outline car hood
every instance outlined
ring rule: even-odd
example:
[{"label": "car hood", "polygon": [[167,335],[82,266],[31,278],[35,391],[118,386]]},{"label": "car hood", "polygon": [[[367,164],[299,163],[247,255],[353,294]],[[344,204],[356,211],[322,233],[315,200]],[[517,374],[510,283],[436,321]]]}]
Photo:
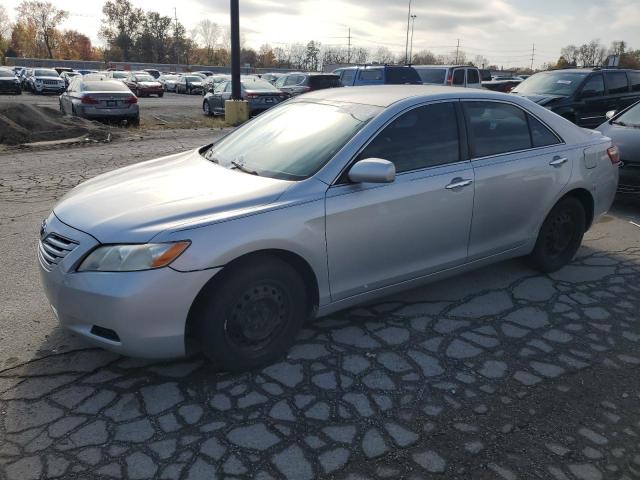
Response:
[{"label": "car hood", "polygon": [[612,144],[618,146],[620,153],[620,157],[623,162],[632,163],[640,165],[640,128],[632,127],[627,127],[609,123],[608,121],[596,128],[601,133],[612,139]]},{"label": "car hood", "polygon": [[63,222],[93,236],[102,243],[142,243],[150,241],[158,233],[194,222],[199,224],[229,219],[239,215],[245,215],[276,201],[293,182],[256,176],[236,170],[230,170],[206,160],[195,150],[141,163],[101,175],[78,186],[69,192],[54,209],[55,215]]},{"label": "car hood", "polygon": [[541,106],[545,106],[561,99],[568,98],[562,95],[542,94],[523,94],[516,92],[512,92],[512,93],[526,98],[533,101]]}]

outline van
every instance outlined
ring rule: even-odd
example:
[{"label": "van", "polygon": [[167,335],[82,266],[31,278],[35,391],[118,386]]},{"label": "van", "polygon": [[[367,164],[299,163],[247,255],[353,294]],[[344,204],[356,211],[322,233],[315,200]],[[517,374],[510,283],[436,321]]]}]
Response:
[{"label": "van", "polygon": [[482,88],[481,78],[479,70],[475,67],[460,65],[415,65],[414,67],[424,84],[440,85],[473,88]]},{"label": "van", "polygon": [[365,66],[347,67],[336,69],[333,73],[339,75],[342,86],[381,85],[386,84],[422,84],[420,77],[414,68],[409,66],[370,65],[372,66]]}]

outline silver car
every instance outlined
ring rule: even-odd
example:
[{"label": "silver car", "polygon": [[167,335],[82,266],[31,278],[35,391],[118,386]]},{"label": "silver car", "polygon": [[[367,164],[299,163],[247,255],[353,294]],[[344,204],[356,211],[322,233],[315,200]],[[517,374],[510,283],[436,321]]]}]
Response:
[{"label": "silver car", "polygon": [[240,370],[270,363],[285,353],[305,320],[508,258],[526,256],[530,264],[547,273],[570,263],[590,225],[611,206],[618,182],[618,155],[610,140],[597,132],[584,130],[524,98],[479,90],[421,86],[375,86],[346,89],[327,89],[297,97],[262,114],[214,144],[113,171],[83,183],[66,195],[41,226],[38,254],[46,294],[61,324],[97,345],[127,355],[146,357],[178,357],[200,350],[225,369]]},{"label": "silver car", "polygon": [[83,77],[79,76],[73,78],[67,90],[60,96],[59,103],[60,111],[65,114],[92,119],[127,120],[133,124],[139,124],[139,112],[138,99],[121,80],[110,80],[99,74],[88,74]]}]

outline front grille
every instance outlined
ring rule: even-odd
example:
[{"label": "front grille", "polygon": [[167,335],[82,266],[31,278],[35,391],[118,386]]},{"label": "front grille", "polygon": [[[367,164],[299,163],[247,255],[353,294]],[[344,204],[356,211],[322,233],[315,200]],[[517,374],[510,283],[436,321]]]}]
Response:
[{"label": "front grille", "polygon": [[45,80],[47,79],[43,80],[43,84],[50,85],[62,86],[61,85],[61,83],[59,81],[55,80]]},{"label": "front grille", "polygon": [[66,238],[54,233],[50,233],[45,238],[40,241],[38,251],[40,258],[44,264],[50,267],[59,263],[64,257],[78,246],[78,242]]}]

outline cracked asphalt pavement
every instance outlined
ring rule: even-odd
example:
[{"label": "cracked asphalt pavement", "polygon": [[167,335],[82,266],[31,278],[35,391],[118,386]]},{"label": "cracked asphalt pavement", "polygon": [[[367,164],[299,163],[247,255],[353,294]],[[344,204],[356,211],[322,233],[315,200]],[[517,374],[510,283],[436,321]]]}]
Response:
[{"label": "cracked asphalt pavement", "polygon": [[220,133],[196,130],[154,132],[142,140],[62,150],[17,153],[0,156],[0,253],[3,260],[0,323],[0,479],[23,480],[44,478],[101,479],[326,478],[375,479],[394,478],[628,480],[640,477],[640,217],[638,203],[621,203],[589,232],[574,263],[555,274],[540,276],[516,259],[391,297],[385,301],[337,313],[306,326],[286,360],[261,370],[240,374],[220,373],[200,357],[170,362],[150,362],[120,357],[88,346],[57,327],[39,285],[35,251],[40,220],[70,187],[103,171],[204,144]]}]

